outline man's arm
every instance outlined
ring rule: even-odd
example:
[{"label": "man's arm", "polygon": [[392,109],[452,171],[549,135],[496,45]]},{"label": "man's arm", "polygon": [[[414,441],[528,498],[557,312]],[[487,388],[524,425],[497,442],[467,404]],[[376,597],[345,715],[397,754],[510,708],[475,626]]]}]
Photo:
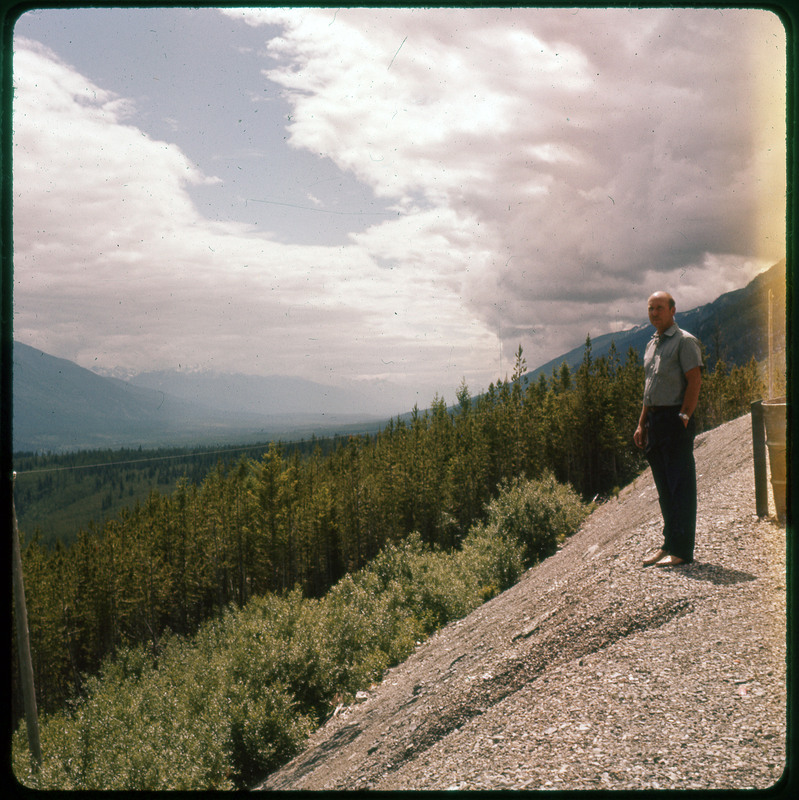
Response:
[{"label": "man's arm", "polygon": [[[689,418],[694,412],[697,406],[701,387],[701,367],[697,366],[685,373],[687,382],[687,385],[681,409],[681,413],[686,414]],[[688,420],[683,420],[684,424],[687,428]]]},{"label": "man's arm", "polygon": [[633,437],[635,445],[641,449],[643,449],[646,443],[646,437],[645,424],[649,406],[643,405],[638,425]]}]

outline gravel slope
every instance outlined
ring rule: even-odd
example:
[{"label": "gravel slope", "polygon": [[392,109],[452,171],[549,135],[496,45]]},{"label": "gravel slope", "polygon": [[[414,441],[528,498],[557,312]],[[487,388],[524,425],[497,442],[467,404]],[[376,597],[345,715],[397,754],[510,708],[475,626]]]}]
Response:
[{"label": "gravel slope", "polygon": [[531,570],[513,588],[436,634],[354,706],[340,712],[313,736],[306,751],[262,783],[257,789],[649,789],[764,789],[778,782],[786,764],[786,623],[785,530],[772,518],[761,520],[755,514],[750,419],[748,415],[697,437],[696,454],[700,496],[695,563],[677,568],[642,568],[643,555],[660,544],[660,514],[649,470],[592,514],[560,551]]}]

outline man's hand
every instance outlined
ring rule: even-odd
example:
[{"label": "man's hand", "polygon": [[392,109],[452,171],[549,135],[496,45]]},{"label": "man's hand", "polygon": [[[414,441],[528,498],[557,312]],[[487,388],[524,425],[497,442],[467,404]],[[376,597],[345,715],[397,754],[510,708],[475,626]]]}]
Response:
[{"label": "man's hand", "polygon": [[[687,384],[681,410],[689,417],[693,414],[697,406],[702,382],[701,373],[701,368],[697,366],[685,373]],[[689,420],[682,420],[686,428]]]},{"label": "man's hand", "polygon": [[639,424],[634,433],[633,439],[635,444],[639,449],[644,449],[646,442],[646,434],[645,430],[642,425]]}]

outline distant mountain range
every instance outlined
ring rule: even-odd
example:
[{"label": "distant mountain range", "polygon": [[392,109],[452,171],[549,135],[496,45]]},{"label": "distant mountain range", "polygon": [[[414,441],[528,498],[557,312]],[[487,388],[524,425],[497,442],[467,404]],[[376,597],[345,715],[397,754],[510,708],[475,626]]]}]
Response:
[{"label": "distant mountain range", "polygon": [[241,443],[308,438],[313,434],[376,428],[385,418],[369,414],[365,407],[368,398],[363,390],[349,393],[328,386],[292,378],[260,378],[243,375],[145,373],[127,381],[99,375],[68,360],[57,358],[16,341],[14,345],[14,451],[59,452],[75,450],[137,446],[149,447],[196,444]]},{"label": "distant mountain range", "polygon": [[[101,375],[18,342],[14,342],[14,450],[59,452],[91,448],[148,447],[177,445],[255,442],[307,438],[341,432],[375,430],[391,415],[375,413],[375,409],[384,408],[388,387],[370,383],[347,390],[295,378],[172,372],[146,372],[125,380]],[[786,277],[784,260],[755,278],[745,288],[722,295],[712,303],[677,315],[678,324],[698,336],[706,348],[709,366],[720,356],[731,364],[745,363],[753,356],[762,361],[768,356],[768,294],[771,289],[774,348],[784,352],[785,342]],[[606,355],[613,341],[622,360],[630,347],[642,353],[653,331],[649,324],[591,339],[594,358]],[[527,374],[530,379],[550,374],[565,361],[573,369],[582,362],[585,343]]]},{"label": "distant mountain range", "polygon": [[204,372],[152,371],[130,377],[128,382],[135,386],[164,393],[186,401],[198,402],[228,414],[293,415],[327,415],[351,417],[376,416],[375,409],[385,409],[387,405],[385,394],[390,394],[391,387],[381,382],[354,383],[350,390],[289,376],[260,376]]}]

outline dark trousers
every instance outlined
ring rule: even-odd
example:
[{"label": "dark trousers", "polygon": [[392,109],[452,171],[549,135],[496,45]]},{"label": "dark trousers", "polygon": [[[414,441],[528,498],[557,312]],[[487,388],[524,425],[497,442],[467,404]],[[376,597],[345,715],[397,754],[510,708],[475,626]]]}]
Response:
[{"label": "dark trousers", "polygon": [[694,453],[695,422],[692,417],[686,427],[678,415],[680,407],[653,409],[647,414],[647,439],[645,454],[652,470],[664,523],[664,542],[662,550],[689,563],[693,560],[696,525],[697,503],[697,486]]}]

